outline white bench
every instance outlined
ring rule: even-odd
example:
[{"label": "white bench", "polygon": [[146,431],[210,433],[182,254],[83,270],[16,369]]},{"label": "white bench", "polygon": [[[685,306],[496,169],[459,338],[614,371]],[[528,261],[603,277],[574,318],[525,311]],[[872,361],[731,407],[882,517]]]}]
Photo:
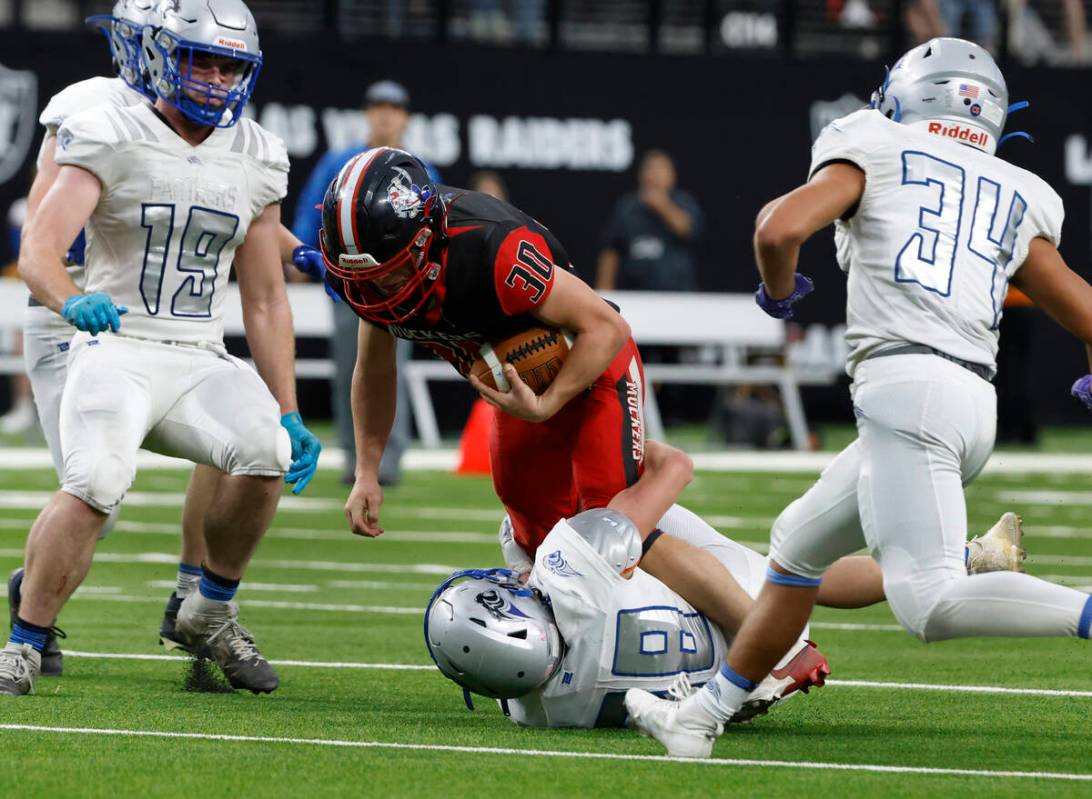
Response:
[{"label": "white bench", "polygon": [[[717,353],[717,363],[647,364],[645,370],[647,382],[723,386],[748,383],[773,384],[779,386],[794,448],[807,449],[807,425],[799,390],[800,384],[829,384],[837,377],[833,370],[816,369],[803,372],[788,365],[748,365],[747,356],[756,353],[784,354],[786,344],[784,323],[764,315],[748,294],[614,292],[605,295],[620,307],[639,345],[713,347]],[[446,361],[410,360],[403,368],[418,432],[424,447],[439,448],[441,440],[428,385],[429,381],[462,379]],[[289,285],[297,338],[328,338],[333,330],[331,303],[320,286],[310,284]],[[18,280],[0,280],[0,328],[20,327],[26,302],[26,290]],[[226,335],[241,335],[244,331],[237,286],[232,284],[224,304]],[[299,378],[330,379],[334,364],[327,358],[300,358],[295,365]],[[654,392],[646,389],[646,412],[649,437],[663,438],[663,428]],[[0,357],[0,373],[22,373],[23,366],[21,357]]]}]

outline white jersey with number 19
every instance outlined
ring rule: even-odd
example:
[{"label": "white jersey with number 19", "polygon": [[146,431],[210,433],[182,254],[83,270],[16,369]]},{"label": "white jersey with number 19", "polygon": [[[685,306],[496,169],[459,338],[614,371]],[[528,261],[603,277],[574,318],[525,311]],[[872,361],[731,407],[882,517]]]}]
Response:
[{"label": "white jersey with number 19", "polygon": [[874,353],[906,343],[924,345],[948,355],[994,369],[998,342],[998,327],[1008,282],[1024,261],[1032,238],[1041,237],[1058,245],[1065,211],[1058,195],[1038,176],[960,141],[960,134],[972,135],[972,129],[945,123],[922,123],[921,127],[895,123],[873,109],[864,109],[837,120],[826,127],[813,145],[810,176],[831,162],[852,162],[865,173],[865,192],[849,220],[836,222],[836,244],[840,266],[848,275],[847,342],[851,348],[847,370],[852,377],[857,364]]},{"label": "white jersey with number 19", "polygon": [[251,222],[268,206],[280,202],[286,194],[289,164],[283,141],[246,118],[233,128],[216,129],[197,147],[183,140],[150,104],[126,108],[102,106],[68,117],[58,130],[55,160],[60,165],[76,165],[96,175],[102,184],[102,196],[87,225],[86,292],[108,292],[115,304],[129,306],[120,334],[153,340],[221,344],[223,339],[222,304],[235,250],[244,240]]}]

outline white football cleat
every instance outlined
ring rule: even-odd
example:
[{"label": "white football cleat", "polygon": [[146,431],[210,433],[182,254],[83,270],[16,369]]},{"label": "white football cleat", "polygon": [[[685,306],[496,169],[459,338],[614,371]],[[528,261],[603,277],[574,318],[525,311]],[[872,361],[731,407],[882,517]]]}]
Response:
[{"label": "white football cleat", "polygon": [[972,575],[1000,571],[1023,571],[1022,564],[1026,556],[1022,543],[1022,520],[1016,513],[1006,512],[994,526],[985,534],[971,539],[967,545],[967,572]]},{"label": "white football cleat", "polygon": [[631,723],[644,735],[652,737],[666,747],[668,756],[686,758],[708,758],[711,754],[715,740],[723,731],[723,725],[710,719],[702,718],[696,713],[685,713],[680,717],[679,709],[684,707],[683,702],[661,699],[646,691],[638,689],[631,689],[626,692],[625,703]]}]

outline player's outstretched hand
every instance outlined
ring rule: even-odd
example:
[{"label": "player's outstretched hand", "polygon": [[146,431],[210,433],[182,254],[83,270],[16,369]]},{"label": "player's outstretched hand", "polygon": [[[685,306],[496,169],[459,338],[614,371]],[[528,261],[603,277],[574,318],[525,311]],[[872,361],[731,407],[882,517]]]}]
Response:
[{"label": "player's outstretched hand", "polygon": [[312,479],[316,471],[321,448],[318,438],[305,427],[298,411],[282,415],[281,424],[290,435],[292,462],[284,480],[294,485],[292,492],[296,496],[303,491]]},{"label": "player's outstretched hand", "polygon": [[1071,391],[1071,395],[1079,400],[1092,412],[1092,374],[1081,377],[1073,385]]},{"label": "player's outstretched hand", "polygon": [[756,294],[756,302],[764,312],[772,317],[780,319],[792,319],[794,312],[793,305],[811,293],[814,289],[814,282],[809,278],[798,273],[795,276],[795,286],[793,291],[789,296],[779,300],[771,299],[767,293],[765,284],[761,282]]},{"label": "player's outstretched hand", "polygon": [[293,263],[299,271],[321,282],[327,294],[336,302],[340,302],[342,298],[326,283],[326,272],[325,263],[321,252],[317,249],[308,245],[300,245],[293,250],[292,259]]},{"label": "player's outstretched hand", "polygon": [[554,415],[555,409],[549,407],[543,396],[536,395],[519,376],[518,370],[512,364],[505,364],[503,370],[511,389],[506,392],[491,389],[474,375],[469,375],[469,381],[487,403],[509,414],[531,422],[542,422]]},{"label": "player's outstretched hand", "polygon": [[379,525],[379,510],[383,500],[383,491],[375,477],[358,477],[354,483],[352,490],[346,503],[344,511],[353,534],[369,537],[375,537],[380,535],[385,531]]},{"label": "player's outstretched hand", "polygon": [[96,292],[88,294],[74,294],[66,300],[62,308],[61,314],[64,319],[78,329],[96,335],[108,329],[116,333],[120,329],[121,323],[120,316],[128,312],[127,306],[115,306],[109,295],[103,292]]}]

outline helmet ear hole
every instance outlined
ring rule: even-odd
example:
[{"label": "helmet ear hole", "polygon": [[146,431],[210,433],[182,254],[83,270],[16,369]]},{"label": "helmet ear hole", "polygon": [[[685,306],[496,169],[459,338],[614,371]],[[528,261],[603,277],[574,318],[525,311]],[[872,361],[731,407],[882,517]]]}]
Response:
[{"label": "helmet ear hole", "polygon": [[486,622],[480,618],[472,617],[468,620],[484,628],[488,627],[487,626]]},{"label": "helmet ear hole", "polygon": [[527,640],[527,632],[526,628],[525,628],[518,631],[509,633],[507,637],[515,638],[523,640]]}]

